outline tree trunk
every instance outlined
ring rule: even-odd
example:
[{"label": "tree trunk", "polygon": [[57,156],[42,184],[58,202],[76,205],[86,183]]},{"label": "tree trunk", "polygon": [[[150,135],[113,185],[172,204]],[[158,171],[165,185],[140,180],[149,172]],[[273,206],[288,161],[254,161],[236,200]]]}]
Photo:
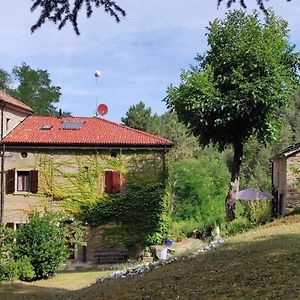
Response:
[{"label": "tree trunk", "polygon": [[239,187],[239,181],[240,169],[242,161],[243,151],[243,147],[242,143],[237,143],[233,145],[234,149],[234,154],[232,167],[231,172],[231,181],[229,185],[229,188],[228,193],[226,197],[225,202],[226,217],[227,221],[231,221],[235,219],[235,214],[234,210],[235,206],[235,200],[234,196],[237,191],[238,193]]}]

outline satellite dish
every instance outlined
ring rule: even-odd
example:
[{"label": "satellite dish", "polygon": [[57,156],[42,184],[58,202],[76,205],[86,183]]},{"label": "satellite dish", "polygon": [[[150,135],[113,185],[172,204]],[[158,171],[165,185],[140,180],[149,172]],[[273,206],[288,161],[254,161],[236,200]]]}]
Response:
[{"label": "satellite dish", "polygon": [[94,74],[96,78],[99,78],[101,76],[101,72],[98,70],[94,72],[96,73]]},{"label": "satellite dish", "polygon": [[108,108],[106,104],[99,104],[97,108],[98,115],[99,114],[102,116],[107,114],[108,110]]}]

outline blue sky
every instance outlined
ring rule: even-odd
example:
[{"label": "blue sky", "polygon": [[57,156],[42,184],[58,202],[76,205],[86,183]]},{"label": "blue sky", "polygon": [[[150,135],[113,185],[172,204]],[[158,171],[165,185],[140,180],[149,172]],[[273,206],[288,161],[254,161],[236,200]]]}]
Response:
[{"label": "blue sky", "polygon": [[[161,114],[165,111],[165,106],[162,100],[166,95],[166,89],[171,83],[178,84],[180,69],[186,69],[193,63],[196,53],[203,53],[207,46],[205,35],[209,20],[219,17],[223,17],[226,11],[225,3],[218,10],[216,6],[217,0],[168,0],[164,1],[158,0],[145,1],[129,0],[117,0],[116,2],[127,11],[127,17],[118,24],[100,9],[96,10],[90,19],[86,19],[82,13],[79,21],[81,36],[76,36],[70,25],[60,31],[52,24],[46,24],[34,34],[30,34],[30,28],[37,18],[37,13],[30,13],[31,0],[9,0],[1,4],[0,19],[0,37],[1,41],[0,54],[1,63],[0,68],[10,71],[15,66],[19,66],[24,61],[33,68],[48,70],[54,85],[61,86],[62,96],[58,106],[76,116],[94,116],[96,103],[107,103],[109,110],[106,118],[119,122],[130,106],[142,101],[152,108],[153,112]],[[277,14],[288,20],[291,33],[291,42],[296,44],[296,49],[300,51],[300,1],[287,2],[283,0],[273,0],[268,3],[273,6]],[[96,81],[94,75],[96,70],[101,70],[102,76]],[[249,5],[253,8],[256,0],[248,0]]]}]

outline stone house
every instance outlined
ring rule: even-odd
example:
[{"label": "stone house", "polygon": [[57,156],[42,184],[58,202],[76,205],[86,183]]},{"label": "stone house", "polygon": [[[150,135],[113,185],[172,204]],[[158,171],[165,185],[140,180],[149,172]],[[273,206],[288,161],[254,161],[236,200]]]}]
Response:
[{"label": "stone house", "polygon": [[300,144],[295,144],[285,149],[280,153],[271,158],[272,166],[272,193],[274,198],[273,201],[273,214],[275,217],[286,214],[292,211],[296,208],[300,208]]},{"label": "stone house", "polygon": [[[78,193],[78,185],[85,184],[84,174],[92,170],[98,174],[94,185],[89,187],[85,198],[93,198],[104,192],[113,194],[125,192],[127,177],[134,171],[140,168],[138,157],[143,156],[143,163],[147,161],[155,164],[150,179],[159,176],[160,172],[165,172],[165,154],[172,146],[171,142],[163,138],[127,127],[98,117],[53,117],[31,116],[31,109],[21,104],[16,100],[2,93],[2,97],[6,100],[4,109],[11,109],[7,102],[14,104],[15,111],[10,111],[10,119],[13,129],[5,131],[1,140],[2,151],[1,162],[1,223],[8,227],[16,228],[21,224],[27,222],[28,211],[48,209],[61,210],[62,199],[67,198],[69,194]],[[87,228],[87,242],[86,247],[76,249],[74,258],[78,260],[95,261],[95,252],[102,248],[105,249],[105,245],[101,238],[101,228]],[[116,163],[121,156],[126,160],[127,167],[131,172],[125,173],[121,171],[122,166],[116,167]],[[2,125],[5,121],[6,116],[3,111]],[[78,173],[84,176],[76,179]],[[146,175],[140,172],[141,178]]]}]

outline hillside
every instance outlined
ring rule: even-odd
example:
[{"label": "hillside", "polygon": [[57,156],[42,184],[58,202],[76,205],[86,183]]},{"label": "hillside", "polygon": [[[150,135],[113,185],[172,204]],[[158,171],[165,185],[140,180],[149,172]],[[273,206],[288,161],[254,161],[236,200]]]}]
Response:
[{"label": "hillside", "polygon": [[233,237],[228,240],[225,246],[215,251],[201,254],[194,258],[182,259],[173,264],[162,267],[144,275],[96,284],[82,290],[71,293],[58,299],[70,299],[74,300],[85,299],[196,299],[300,299],[300,214],[284,218],[244,234]]}]

